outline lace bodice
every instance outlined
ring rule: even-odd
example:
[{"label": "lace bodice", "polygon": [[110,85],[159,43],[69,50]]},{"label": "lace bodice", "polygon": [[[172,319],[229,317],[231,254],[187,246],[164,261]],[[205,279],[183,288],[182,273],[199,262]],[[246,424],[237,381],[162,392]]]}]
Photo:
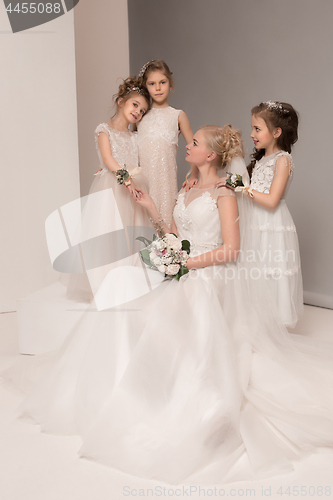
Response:
[{"label": "lace bodice", "polygon": [[101,166],[105,168],[98,144],[98,137],[101,132],[105,133],[109,138],[112,155],[122,169],[125,164],[128,171],[138,166],[138,157],[137,134],[136,132],[128,132],[118,131],[112,128],[106,123],[100,123],[95,130],[95,143]]},{"label": "lace bodice", "polygon": [[235,196],[232,190],[224,187],[220,188],[213,186],[209,188],[203,189],[192,188],[189,192],[181,192],[179,193],[173,215],[178,229],[178,234],[180,238],[189,240],[191,244],[191,256],[198,255],[207,251],[218,247],[222,245],[222,239],[219,212],[217,206],[217,201],[220,196]]},{"label": "lace bodice", "polygon": [[275,173],[277,161],[281,156],[285,156],[289,169],[289,178],[282,199],[285,196],[290,184],[292,177],[294,166],[292,157],[288,152],[281,151],[265,157],[264,157],[257,161],[254,167],[251,180],[251,187],[255,190],[259,192],[265,193],[269,193],[270,189],[273,179]]}]

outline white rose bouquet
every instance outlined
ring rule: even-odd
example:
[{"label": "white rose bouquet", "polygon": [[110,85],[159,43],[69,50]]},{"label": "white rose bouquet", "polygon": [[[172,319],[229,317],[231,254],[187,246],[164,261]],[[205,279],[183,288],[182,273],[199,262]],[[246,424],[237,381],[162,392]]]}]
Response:
[{"label": "white rose bouquet", "polygon": [[153,242],[143,237],[136,238],[146,244],[146,248],[140,251],[141,257],[144,263],[150,267],[156,269],[167,277],[172,277],[178,279],[189,272],[186,263],[189,257],[190,249],[190,244],[188,240],[180,240],[174,233],[167,233],[162,238],[158,238],[154,235]]}]

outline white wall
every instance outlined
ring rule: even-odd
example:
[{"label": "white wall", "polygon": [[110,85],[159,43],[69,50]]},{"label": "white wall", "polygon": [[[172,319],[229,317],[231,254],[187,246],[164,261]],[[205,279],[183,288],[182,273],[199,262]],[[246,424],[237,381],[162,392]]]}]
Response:
[{"label": "white wall", "polygon": [[[333,70],[333,0],[168,0],[167,5],[160,0],[128,0],[130,36],[130,68],[135,73],[150,59],[165,59],[174,73],[175,90],[170,102],[173,106],[186,110],[194,131],[203,124],[231,124],[242,129],[248,153],[253,149],[250,137],[250,109],[258,103],[269,99],[290,102],[300,113],[300,139],[294,150],[295,175],[287,198],[287,202],[297,227],[300,244],[306,303],[333,308],[333,197],[331,191],[333,172],[331,146],[333,134],[333,105],[332,92]],[[184,161],[184,142],[180,140],[179,161],[179,181],[184,177],[187,167]]]},{"label": "white wall", "polygon": [[57,277],[51,266],[46,245],[44,223],[48,215],[63,204],[79,197],[79,186],[76,101],[73,11],[51,22],[28,31],[12,34],[3,3],[0,8],[0,90],[1,112],[0,135],[1,140],[0,157],[1,178],[0,187],[0,220],[1,234],[0,261],[0,312],[14,310],[16,299],[23,297],[55,281]]}]

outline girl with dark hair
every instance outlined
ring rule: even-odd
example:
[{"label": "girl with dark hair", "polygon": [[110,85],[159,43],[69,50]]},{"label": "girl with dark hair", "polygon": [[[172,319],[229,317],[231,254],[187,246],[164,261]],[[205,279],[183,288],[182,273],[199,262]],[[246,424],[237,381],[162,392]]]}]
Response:
[{"label": "girl with dark hair", "polygon": [[294,167],[291,151],[292,145],[298,140],[298,114],[290,104],[276,101],[268,101],[261,103],[253,108],[251,122],[252,130],[251,137],[254,142],[254,151],[251,162],[248,166],[248,170],[251,177],[250,187],[245,190],[252,202],[248,210],[244,210],[243,219],[246,241],[243,237],[242,249],[248,253],[245,258],[252,259],[253,267],[253,275],[264,277],[267,282],[277,304],[285,326],[294,327],[303,311],[303,291],[298,240],[294,223],[285,201],[285,197],[292,179]]}]

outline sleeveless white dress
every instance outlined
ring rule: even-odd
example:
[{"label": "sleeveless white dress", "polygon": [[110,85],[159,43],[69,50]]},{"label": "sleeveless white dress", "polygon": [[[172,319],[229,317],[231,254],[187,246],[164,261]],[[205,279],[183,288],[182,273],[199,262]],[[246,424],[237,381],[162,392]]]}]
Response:
[{"label": "sleeveless white dress", "polygon": [[[236,262],[197,270],[192,270],[179,281],[169,279],[141,298],[108,311],[98,312],[91,308],[69,337],[55,361],[29,396],[23,402],[21,411],[39,423],[44,431],[54,433],[81,434],[83,442],[80,455],[134,475],[175,483],[186,480],[190,484],[203,481],[222,484],[235,463],[238,470],[236,480],[252,477],[264,477],[291,471],[295,461],[320,447],[333,447],[333,344],[322,345],[308,338],[290,335],[279,321],[277,312],[264,287],[257,287],[257,281],[245,279]],[[211,187],[203,190],[196,188],[179,195],[174,215],[180,238],[191,241],[191,255],[198,255],[222,245],[218,203],[222,210],[228,203],[226,198],[234,195],[231,189]],[[121,278],[113,285],[119,295],[125,292],[123,282]]]},{"label": "sleeveless white dress", "polygon": [[143,118],[138,125],[139,162],[145,176],[148,180],[149,184],[149,193],[152,197],[163,219],[169,227],[171,226],[173,210],[175,205],[178,191],[177,182],[177,170],[176,157],[178,145],[179,129],[178,120],[181,110],[177,110],[171,107],[165,108],[152,108]]},{"label": "sleeveless white dress", "polygon": [[294,167],[292,156],[285,152],[281,151],[258,160],[253,170],[251,181],[251,187],[255,190],[262,193],[269,193],[275,172],[277,162],[279,158],[284,157],[290,171],[288,182],[282,197],[276,209],[270,210],[255,203],[250,200],[247,204],[247,209],[241,211],[244,218],[245,231],[250,231],[252,235],[244,235],[242,246],[244,252],[243,259],[247,258],[252,261],[252,277],[256,279],[263,278],[267,283],[277,305],[284,324],[289,327],[293,328],[303,312],[303,288],[299,247],[295,224],[287,206],[285,198],[292,179]]}]

